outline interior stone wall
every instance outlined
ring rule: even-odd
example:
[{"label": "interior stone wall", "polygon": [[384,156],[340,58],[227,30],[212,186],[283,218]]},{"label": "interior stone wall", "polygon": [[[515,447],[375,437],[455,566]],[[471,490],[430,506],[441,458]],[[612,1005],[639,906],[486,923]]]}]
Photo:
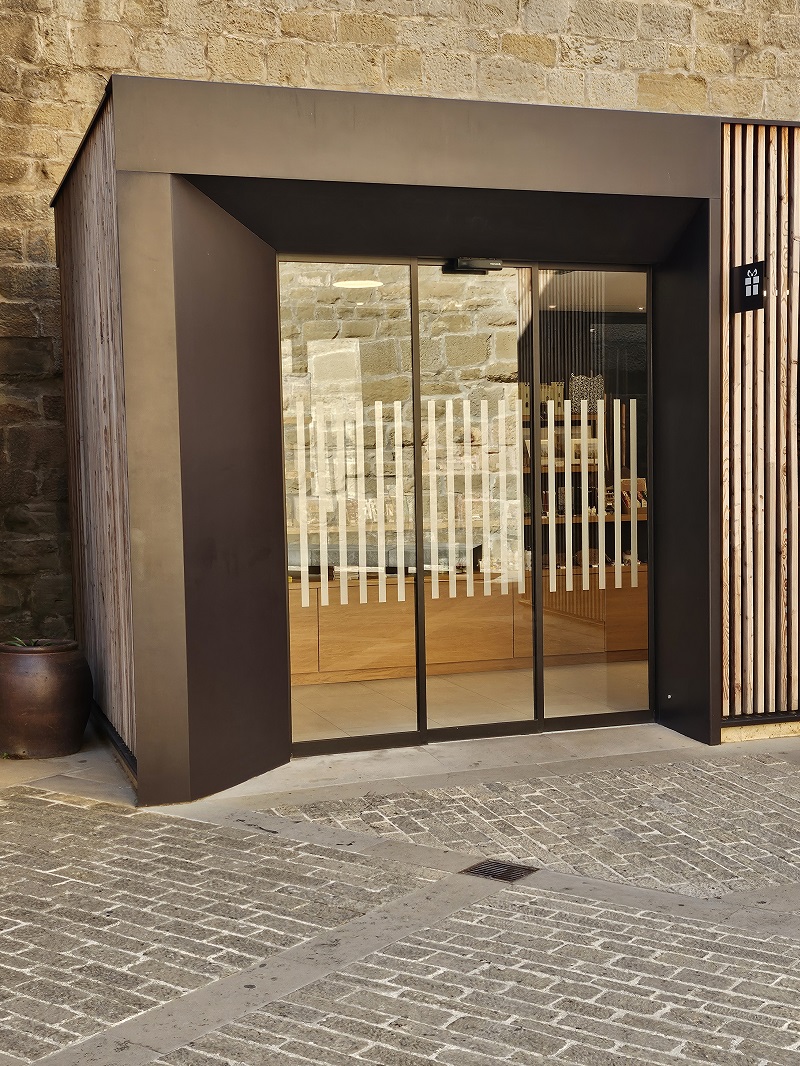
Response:
[{"label": "interior stone wall", "polygon": [[69,555],[66,531],[58,292],[50,199],[113,72],[379,92],[787,119],[800,119],[800,8],[795,0],[381,0],[0,0],[0,635],[67,632],[70,626]]}]

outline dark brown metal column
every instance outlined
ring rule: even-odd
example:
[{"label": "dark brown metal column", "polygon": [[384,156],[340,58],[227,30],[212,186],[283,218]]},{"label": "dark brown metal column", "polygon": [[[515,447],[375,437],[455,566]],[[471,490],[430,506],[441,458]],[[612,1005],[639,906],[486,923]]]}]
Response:
[{"label": "dark brown metal column", "polygon": [[273,250],[183,178],[172,178],[175,303],[183,515],[190,776],[193,798],[220,790],[288,761],[290,754],[290,698],[282,430],[281,371],[276,254]]},{"label": "dark brown metal column", "polygon": [[652,356],[653,486],[657,497],[648,521],[652,523],[654,598],[654,626],[650,637],[655,668],[656,717],[661,723],[705,743],[719,742],[719,654],[712,656],[709,650],[720,647],[718,626],[719,612],[711,609],[712,598],[719,596],[719,571],[712,568],[717,555],[720,525],[718,469],[714,469],[717,449],[710,439],[709,410],[719,399],[710,393],[715,378],[709,368],[709,350],[720,319],[712,319],[712,293],[718,292],[719,260],[709,253],[709,238],[719,232],[710,222],[712,200],[701,205],[667,260],[653,269]]},{"label": "dark brown metal column", "polygon": [[173,269],[171,179],[166,175],[122,172],[117,176],[124,381],[127,439],[127,468],[131,553],[131,588],[137,770],[139,801],[144,804],[176,802],[190,798],[183,530]]}]

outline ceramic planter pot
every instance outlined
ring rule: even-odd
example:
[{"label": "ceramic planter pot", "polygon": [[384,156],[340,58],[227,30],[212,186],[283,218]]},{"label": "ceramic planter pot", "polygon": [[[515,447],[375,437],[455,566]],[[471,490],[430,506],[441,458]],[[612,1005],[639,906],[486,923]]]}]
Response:
[{"label": "ceramic planter pot", "polygon": [[75,641],[58,640],[31,647],[22,647],[8,643],[0,643],[0,753],[23,758],[50,758],[73,754],[80,749],[90,711],[93,689],[90,668]]}]

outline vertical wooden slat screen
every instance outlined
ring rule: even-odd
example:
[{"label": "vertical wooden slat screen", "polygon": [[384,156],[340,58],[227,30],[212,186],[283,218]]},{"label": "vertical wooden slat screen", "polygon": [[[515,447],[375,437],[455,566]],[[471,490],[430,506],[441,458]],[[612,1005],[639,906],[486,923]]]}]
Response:
[{"label": "vertical wooden slat screen", "polygon": [[[800,712],[800,574],[798,454],[798,348],[800,333],[800,131],[787,127],[745,124],[723,126],[722,279],[722,530],[723,552],[722,599],[722,664],[723,716],[730,723]],[[732,268],[763,260],[766,265],[764,309],[739,313],[732,285]]]},{"label": "vertical wooden slat screen", "polygon": [[92,669],[96,702],[130,751],[136,752],[132,664],[132,626],[126,444],[120,311],[120,298],[112,104],[109,98],[98,116],[55,203],[58,258],[61,273],[64,362],[72,525],[76,630]]}]

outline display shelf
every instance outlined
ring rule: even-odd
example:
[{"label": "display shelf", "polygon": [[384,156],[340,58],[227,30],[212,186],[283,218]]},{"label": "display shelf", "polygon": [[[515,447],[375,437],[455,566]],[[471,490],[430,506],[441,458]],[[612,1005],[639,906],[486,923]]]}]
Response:
[{"label": "display shelf", "polygon": [[[564,418],[554,418],[553,423],[554,427],[565,427],[566,425],[577,426],[581,426],[581,421],[580,414],[576,414],[568,423]],[[587,422],[597,421],[597,416],[596,412],[592,413],[587,412]],[[540,429],[547,429],[548,425],[548,421],[542,417],[540,424]]]},{"label": "display shelf", "polygon": [[[437,523],[437,531],[447,533],[451,528],[457,532],[465,532],[468,526],[458,521],[451,527],[445,521]],[[384,526],[384,531],[387,536],[396,536],[396,527],[393,521],[387,519]],[[299,536],[301,531],[298,523],[287,523],[286,527],[287,535]],[[314,518],[309,518],[308,525],[308,534],[316,535],[320,532],[318,522]],[[346,526],[347,536],[357,538],[359,531],[358,522]],[[369,534],[377,533],[379,529],[377,522],[366,522],[363,527],[365,532]],[[414,535],[414,527],[412,523],[403,527],[407,542],[413,541]],[[330,536],[338,535],[338,526],[335,521],[329,521],[326,528]],[[476,518],[472,528],[474,536],[482,535],[483,530],[480,519]],[[500,532],[495,527],[489,531],[494,534]],[[525,518],[525,524],[530,526],[530,518]],[[425,523],[425,530],[430,530],[430,523]],[[509,523],[510,530],[513,523]]]},{"label": "display shelf", "polygon": [[[553,469],[557,472],[562,472],[566,470],[566,464],[564,459],[555,459],[553,465]],[[579,462],[569,464],[572,472],[580,473],[583,469],[583,465]],[[598,463],[587,463],[587,471],[591,473],[597,471],[599,467]],[[543,464],[541,470],[542,477],[546,477],[549,471],[547,465]]]},{"label": "display shelf", "polygon": [[[638,510],[637,521],[647,521],[647,508]],[[633,516],[631,513],[623,513],[620,516],[622,523],[631,523]],[[582,515],[573,515],[571,523],[580,525],[583,521]],[[566,519],[564,515],[556,517],[555,524],[559,525],[566,524]],[[616,516],[612,513],[605,513],[605,521],[613,523]],[[599,515],[589,515],[588,520],[589,524],[598,523]],[[543,525],[549,524],[549,515],[542,515],[541,520]]]}]

